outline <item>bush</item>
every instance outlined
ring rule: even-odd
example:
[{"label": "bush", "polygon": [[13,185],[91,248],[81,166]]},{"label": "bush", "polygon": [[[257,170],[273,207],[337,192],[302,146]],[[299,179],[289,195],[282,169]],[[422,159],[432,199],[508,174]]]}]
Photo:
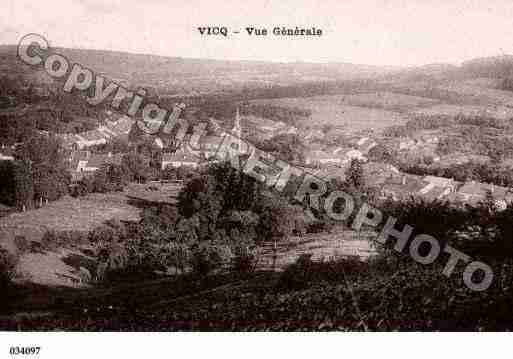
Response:
[{"label": "bush", "polygon": [[257,263],[257,258],[255,244],[253,240],[248,238],[245,236],[239,236],[235,242],[232,246],[233,257],[231,261],[231,267],[233,271],[240,273],[250,273],[254,271]]},{"label": "bush", "polygon": [[70,247],[74,246],[88,243],[88,237],[86,232],[78,231],[74,230],[66,231],[62,231],[48,230],[43,236],[41,240],[41,245],[44,249],[49,250],[54,250],[61,247]]},{"label": "bush", "polygon": [[225,267],[230,262],[232,255],[231,251],[228,245],[224,244],[211,243],[206,241],[192,247],[192,251],[191,264],[193,272],[200,275],[206,275],[215,270]]},{"label": "bush", "polygon": [[14,240],[14,244],[15,244],[19,253],[23,253],[28,252],[31,248],[31,246],[28,240],[23,236],[15,236]]},{"label": "bush", "polygon": [[348,279],[358,276],[364,276],[369,274],[369,264],[361,261],[358,256],[351,256],[344,258],[334,259],[326,261],[312,261],[311,254],[301,254],[298,258],[295,263],[291,264],[285,268],[278,281],[277,288],[288,290],[298,290],[303,289],[309,286],[313,283],[328,282],[344,282]]},{"label": "bush", "polygon": [[117,241],[119,238],[117,234],[115,229],[107,225],[103,225],[96,228],[91,232],[89,234],[89,238],[90,242],[95,243],[99,243],[104,242],[109,243]]},{"label": "bush", "polygon": [[70,194],[74,197],[79,197],[84,196],[94,191],[95,187],[94,179],[91,177],[85,177],[79,181],[73,186],[71,188]]},{"label": "bush", "polygon": [[98,281],[102,281],[110,279],[113,277],[113,274],[118,274],[127,268],[129,264],[129,257],[128,252],[125,247],[118,245],[108,245],[102,242],[97,249],[98,254],[97,256],[98,264],[96,274],[96,278]]},{"label": "bush", "polygon": [[183,274],[186,270],[191,260],[191,252],[188,245],[181,243],[174,242],[170,242],[159,248],[159,263],[166,267],[173,267],[175,270],[175,274],[178,274],[178,271]]},{"label": "bush", "polygon": [[16,267],[18,263],[19,258],[8,251],[0,247],[0,290],[2,293],[6,293],[6,291],[11,284],[12,281],[16,274]]},{"label": "bush", "polygon": [[296,261],[296,262],[288,266],[281,275],[278,282],[278,287],[284,289],[293,290],[302,289],[306,287],[310,281],[311,269],[313,265],[313,261],[311,260],[312,254],[301,254]]}]

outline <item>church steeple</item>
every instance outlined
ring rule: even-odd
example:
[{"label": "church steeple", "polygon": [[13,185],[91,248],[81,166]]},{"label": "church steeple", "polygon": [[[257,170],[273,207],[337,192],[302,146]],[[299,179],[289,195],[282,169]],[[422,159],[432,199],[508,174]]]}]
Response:
[{"label": "church steeple", "polygon": [[241,120],[239,111],[239,107],[237,105],[236,112],[236,113],[234,121],[234,126],[232,129],[232,134],[238,138],[238,148],[240,151],[243,147],[242,146],[242,137]]},{"label": "church steeple", "polygon": [[239,107],[236,108],[236,113],[234,122],[234,126],[232,130],[233,133],[239,138],[241,138],[242,137],[241,128],[240,118]]}]

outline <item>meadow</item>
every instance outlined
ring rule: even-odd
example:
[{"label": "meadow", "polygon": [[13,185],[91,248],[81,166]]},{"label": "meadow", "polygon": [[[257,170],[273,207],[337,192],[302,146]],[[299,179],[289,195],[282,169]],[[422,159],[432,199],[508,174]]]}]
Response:
[{"label": "meadow", "polygon": [[255,100],[251,103],[264,104],[268,104],[285,107],[292,107],[310,110],[312,114],[307,120],[299,121],[298,125],[303,127],[314,126],[319,128],[325,125],[332,125],[339,128],[345,128],[349,132],[356,132],[373,129],[378,130],[393,125],[399,125],[403,124],[407,121],[407,117],[400,113],[379,108],[375,108],[349,105],[345,102],[345,95],[335,95],[331,96],[318,96],[303,98],[287,98],[264,100]]}]

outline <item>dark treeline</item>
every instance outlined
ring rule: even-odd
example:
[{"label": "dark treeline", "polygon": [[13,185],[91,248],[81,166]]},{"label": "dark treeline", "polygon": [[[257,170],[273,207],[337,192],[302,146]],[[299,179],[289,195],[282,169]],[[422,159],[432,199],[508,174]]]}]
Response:
[{"label": "dark treeline", "polygon": [[495,185],[507,187],[513,187],[513,171],[508,168],[503,168],[497,165],[485,163],[468,162],[463,164],[456,164],[449,167],[436,167],[420,164],[415,164],[395,163],[402,172],[408,173],[421,176],[431,175],[440,177],[451,178],[457,181],[463,182],[472,181],[495,184]]}]

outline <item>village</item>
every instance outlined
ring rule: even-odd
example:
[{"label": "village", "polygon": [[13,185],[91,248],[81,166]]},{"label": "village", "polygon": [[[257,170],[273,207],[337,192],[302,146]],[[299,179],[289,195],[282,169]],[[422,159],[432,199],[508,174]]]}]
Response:
[{"label": "village", "polygon": [[[493,198],[498,208],[506,208],[513,200],[513,189],[488,183],[482,183],[475,181],[459,182],[451,178],[439,177],[431,175],[421,176],[402,172],[394,165],[371,160],[369,153],[381,144],[385,144],[404,156],[428,153],[432,157],[432,162],[440,164],[447,162],[451,165],[470,161],[472,156],[438,155],[435,150],[440,139],[435,135],[423,135],[416,138],[406,138],[392,139],[371,133],[357,134],[345,133],[338,128],[325,134],[321,130],[301,129],[281,122],[249,115],[240,115],[238,107],[230,130],[236,137],[259,141],[271,140],[277,136],[284,135],[296,136],[304,140],[303,162],[294,164],[308,172],[325,179],[337,178],[343,181],[347,169],[353,159],[362,163],[364,169],[366,184],[377,192],[378,198],[398,200],[414,197],[430,201],[447,201],[452,204],[476,206],[489,196]],[[129,133],[135,125],[135,120],[109,111],[106,120],[95,129],[77,134],[57,134],[68,154],[68,168],[74,183],[88,176],[93,176],[96,171],[106,164],[120,164],[124,153],[105,152],[97,149],[114,141],[123,141],[129,144]],[[222,132],[217,120],[210,119],[210,124],[217,129],[199,138],[199,148],[191,148],[186,141],[172,149],[164,144],[158,137],[152,145],[160,152],[159,170],[186,168],[194,170],[213,160],[217,150],[222,141]],[[0,145],[0,161],[14,160],[15,146]],[[8,213],[9,209],[4,206],[3,212]]]}]

